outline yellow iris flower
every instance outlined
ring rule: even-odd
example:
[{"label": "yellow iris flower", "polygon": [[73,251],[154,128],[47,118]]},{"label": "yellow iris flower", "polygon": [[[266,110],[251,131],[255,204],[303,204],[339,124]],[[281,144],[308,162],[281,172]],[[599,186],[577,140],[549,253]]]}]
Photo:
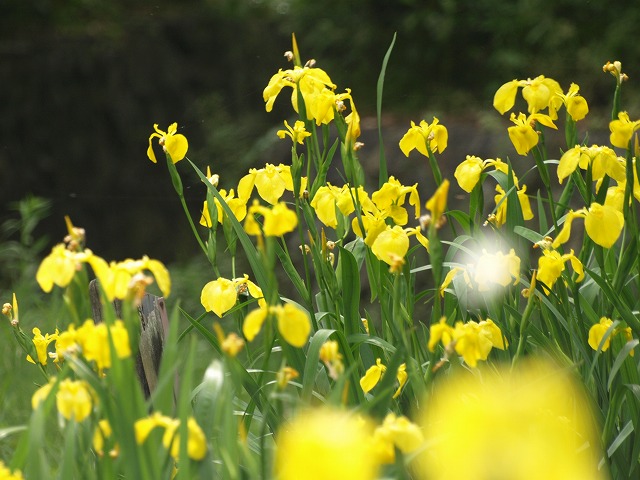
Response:
[{"label": "yellow iris flower", "polygon": [[[48,356],[47,348],[50,343],[58,339],[58,335],[59,333],[57,328],[55,334],[50,334],[42,335],[41,330],[36,327],[32,329],[33,337],[33,343],[35,347],[38,361],[41,365],[46,365],[49,357]],[[27,360],[31,363],[35,363],[31,356],[27,355]]]},{"label": "yellow iris flower", "polygon": [[54,284],[63,288],[69,285],[82,263],[89,261],[94,255],[89,249],[79,252],[67,249],[64,244],[58,244],[52,248],[51,253],[43,259],[36,273],[36,279],[42,290],[48,293],[52,290]]},{"label": "yellow iris flower", "polygon": [[[583,387],[577,385],[568,370],[541,360],[529,360],[518,364],[512,370],[508,365],[495,369],[485,369],[481,375],[472,375],[462,369],[436,389],[423,413],[421,424],[424,430],[426,448],[414,464],[424,479],[486,479],[497,478],[525,480],[580,478],[595,480],[603,480],[608,477],[605,469],[598,469],[598,463],[602,456],[599,438]],[[474,445],[461,456],[461,445]]]},{"label": "yellow iris flower", "polygon": [[616,147],[625,149],[629,148],[629,143],[634,134],[640,127],[640,120],[635,121],[631,121],[627,112],[622,111],[618,115],[618,119],[612,120],[609,125],[610,131],[610,143]]},{"label": "yellow iris flower", "polygon": [[415,149],[423,155],[429,157],[429,150],[434,153],[441,153],[446,149],[448,141],[448,133],[447,128],[440,124],[438,119],[434,117],[433,122],[430,124],[423,120],[417,125],[411,120],[411,126],[399,142],[400,148],[407,158],[410,152]]},{"label": "yellow iris flower", "polygon": [[152,162],[157,163],[157,159],[153,150],[152,143],[153,138],[159,138],[159,143],[163,148],[164,152],[169,155],[174,164],[183,159],[186,155],[188,148],[188,142],[185,136],[177,133],[177,123],[173,123],[168,128],[166,132],[159,129],[158,124],[154,124],[155,133],[152,133],[149,138],[149,144],[147,152],[147,156]]},{"label": "yellow iris flower", "polygon": [[[290,166],[281,164],[277,166],[270,164],[266,164],[264,168],[258,169],[253,168],[239,181],[237,191],[238,197],[246,201],[250,198],[254,188],[256,188],[261,198],[272,205],[276,204],[285,192],[285,190],[293,192],[293,180],[291,175]],[[301,185],[301,192],[306,189],[307,178],[302,176]]]},{"label": "yellow iris flower", "polygon": [[558,178],[560,184],[579,167],[583,170],[587,170],[591,165],[592,173],[592,178],[594,181],[601,180],[605,174],[613,178],[618,182],[626,182],[626,171],[624,158],[617,156],[615,152],[610,147],[593,145],[589,147],[577,145],[565,152],[560,159],[557,171]]},{"label": "yellow iris flower", "polygon": [[538,113],[527,116],[523,113],[519,113],[517,117],[513,112],[509,118],[515,125],[508,128],[508,134],[518,154],[525,156],[532,148],[538,144],[539,138],[539,134],[534,128],[536,122],[553,129],[557,129],[550,116]]},{"label": "yellow iris flower", "polygon": [[[228,192],[222,188],[219,192],[222,197],[231,210],[238,221],[242,221],[245,217],[247,212],[246,199],[236,197],[233,188]],[[203,204],[201,217],[199,222],[201,226],[212,227],[212,222],[208,206],[208,202],[205,200]],[[217,198],[214,198],[214,202],[217,210],[217,219],[219,223],[224,223],[225,213],[220,203]]]},{"label": "yellow iris flower", "polygon": [[169,296],[171,289],[171,281],[169,273],[163,263],[158,260],[151,259],[146,255],[142,258],[137,260],[129,259],[119,262],[113,261],[109,264],[102,258],[93,255],[87,259],[108,299],[111,301],[115,299],[125,299],[134,294],[137,295],[141,292],[136,291],[136,284],[134,280],[146,271],[151,272],[155,278],[157,284],[162,293],[165,297]]},{"label": "yellow iris flower", "polygon": [[548,295],[550,290],[561,275],[565,268],[565,262],[570,261],[573,269],[578,275],[576,282],[582,281],[584,277],[584,271],[583,266],[579,259],[574,254],[572,249],[569,254],[560,255],[560,253],[554,250],[544,249],[543,254],[538,261],[538,268],[536,276],[536,280],[543,283],[547,287],[543,287],[544,292]]},{"label": "yellow iris flower", "polygon": [[431,325],[428,346],[429,350],[433,352],[440,341],[445,347],[453,346],[455,352],[461,356],[470,367],[476,368],[478,360],[486,360],[492,348],[505,349],[508,344],[504,338],[500,329],[490,318],[479,322],[471,321],[465,323],[456,321],[455,328],[446,323],[446,318],[444,317],[436,324]]},{"label": "yellow iris flower", "polygon": [[376,428],[373,434],[373,441],[379,462],[385,464],[393,464],[396,460],[395,450],[396,448],[404,454],[409,454],[421,447],[424,441],[424,437],[421,428],[404,416],[397,416],[393,413],[388,413],[382,424]]},{"label": "yellow iris flower", "polygon": [[356,480],[373,480],[378,478],[379,463],[371,440],[373,428],[368,421],[354,416],[344,411],[324,407],[317,409],[311,409],[298,415],[278,432],[278,442],[275,457],[275,474],[279,480],[298,480],[302,478],[309,480],[343,479]]},{"label": "yellow iris flower", "polygon": [[89,416],[93,408],[93,399],[96,395],[92,393],[91,387],[84,381],[77,381],[65,379],[60,382],[56,396],[56,405],[59,413],[68,420],[74,419],[77,422],[81,422]]},{"label": "yellow iris flower", "polygon": [[[612,320],[603,316],[599,322],[590,328],[588,338],[588,342],[592,349],[597,351],[603,339],[613,324]],[[612,330],[604,342],[601,349],[603,352],[608,350],[614,332]]]},{"label": "yellow iris flower", "polygon": [[353,198],[358,194],[360,205],[365,201],[370,201],[367,193],[363,187],[358,187],[357,191],[347,185],[340,187],[334,186],[328,183],[317,190],[310,204],[315,211],[318,218],[324,225],[336,229],[338,224],[336,213],[336,207],[345,217],[354,212],[355,208]]},{"label": "yellow iris flower", "polygon": [[[499,226],[506,223],[507,215],[507,209],[508,201],[504,189],[498,184],[495,188],[498,193],[493,197],[497,207],[495,215],[495,223]],[[534,215],[531,208],[529,199],[526,193],[527,185],[523,185],[517,192],[517,195],[523,215],[523,219],[526,221],[532,219]]]},{"label": "yellow iris flower", "polygon": [[[137,420],[134,425],[136,441],[139,444],[144,443],[152,430],[158,427],[165,429],[162,439],[163,446],[169,451],[171,456],[177,461],[180,455],[180,437],[179,433],[180,425],[180,421],[164,415],[158,412],[155,412],[148,417]],[[207,451],[207,446],[205,434],[192,416],[187,419],[187,454],[192,460],[199,461],[205,458]]]},{"label": "yellow iris flower", "polygon": [[585,118],[589,111],[588,105],[586,99],[579,94],[579,87],[576,83],[571,83],[569,90],[566,95],[562,94],[557,95],[562,99],[568,113],[575,122],[579,121]]},{"label": "yellow iris flower", "polygon": [[306,344],[311,331],[311,324],[307,312],[302,310],[293,304],[285,304],[284,306],[278,305],[258,308],[249,313],[245,318],[243,324],[243,333],[248,341],[252,341],[260,331],[265,321],[269,315],[274,315],[277,321],[278,330],[285,341],[292,346],[300,348]]},{"label": "yellow iris flower", "polygon": [[562,103],[562,99],[558,96],[563,93],[561,88],[557,81],[541,75],[533,79],[521,80],[513,80],[502,85],[496,92],[493,103],[494,107],[501,114],[511,110],[515,104],[515,100],[518,88],[522,88],[522,94],[528,105],[528,110],[531,115],[548,107],[550,117],[553,119],[557,118],[556,112],[558,108]]},{"label": "yellow iris flower", "polygon": [[[380,358],[376,358],[376,364],[371,366],[365,373],[365,374],[360,380],[360,385],[363,391],[367,393],[373,389],[379,382],[388,368],[382,363]],[[404,363],[399,366],[396,376],[399,385],[392,398],[397,398],[401,392],[408,379],[408,375],[406,372],[406,364]]]},{"label": "yellow iris flower", "polygon": [[222,317],[225,313],[236,305],[239,293],[247,293],[252,297],[258,300],[261,305],[266,305],[261,288],[249,279],[247,274],[242,277],[236,278],[231,280],[221,277],[213,281],[208,282],[203,288],[201,292],[201,303],[206,311],[213,311],[217,316]]},{"label": "yellow iris flower", "polygon": [[[269,237],[274,236],[278,237],[292,231],[296,228],[298,222],[298,218],[294,211],[288,209],[285,203],[278,203],[271,208],[260,205],[255,199],[253,204],[249,209],[248,214],[245,219],[244,227],[247,234],[255,236],[261,237],[263,232],[265,236]],[[259,214],[262,218],[262,229],[254,216]]]},{"label": "yellow iris flower", "polygon": [[304,144],[304,139],[312,135],[306,131],[304,122],[299,120],[296,121],[292,128],[285,119],[284,124],[287,130],[278,130],[277,134],[279,138],[284,139],[286,135],[291,138],[294,143]]}]

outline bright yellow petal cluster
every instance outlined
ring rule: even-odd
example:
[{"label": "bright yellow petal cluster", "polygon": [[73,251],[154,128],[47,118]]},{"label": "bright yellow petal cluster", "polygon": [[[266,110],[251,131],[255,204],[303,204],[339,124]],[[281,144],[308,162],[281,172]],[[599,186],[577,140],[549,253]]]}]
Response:
[{"label": "bright yellow petal cluster", "polygon": [[[598,350],[603,339],[609,330],[613,325],[613,321],[607,317],[602,317],[599,322],[591,327],[589,331],[588,342],[592,349],[597,351]],[[611,339],[613,335],[613,328],[611,332],[602,345],[601,351],[607,351],[610,345]]]},{"label": "bright yellow petal cluster", "polygon": [[423,120],[417,125],[411,120],[411,126],[399,142],[400,150],[408,157],[410,152],[415,149],[423,155],[429,157],[429,152],[434,153],[441,153],[446,149],[448,141],[448,133],[447,128],[440,124],[438,119],[434,117],[433,122],[430,124]]},{"label": "bright yellow petal cluster", "polygon": [[[46,365],[48,360],[48,354],[47,350],[48,346],[52,341],[57,341],[59,333],[58,330],[53,334],[42,335],[41,330],[36,327],[32,329],[33,337],[33,343],[36,350],[37,358],[38,362],[42,365]],[[31,356],[27,355],[27,360],[31,363],[35,363]]]},{"label": "bright yellow petal cluster", "polygon": [[334,340],[328,340],[320,347],[319,358],[325,365],[331,378],[336,379],[344,372],[344,368],[343,357],[339,350],[338,342]]},{"label": "bright yellow petal cluster", "polygon": [[249,279],[247,273],[244,276],[230,280],[222,277],[207,283],[203,288],[201,292],[201,303],[206,311],[213,311],[217,316],[221,317],[228,311],[236,305],[239,294],[243,294],[247,293],[252,297],[258,300],[261,305],[265,305],[261,288]]},{"label": "bright yellow petal cluster", "polygon": [[612,120],[609,125],[610,133],[610,141],[613,146],[625,149],[629,148],[629,143],[634,134],[640,127],[640,120],[635,121],[631,121],[627,112],[620,112],[618,115],[618,119]]},{"label": "bright yellow petal cluster", "polygon": [[172,123],[165,132],[158,128],[158,124],[154,124],[155,133],[152,133],[149,138],[149,144],[147,152],[147,156],[152,162],[157,163],[157,159],[153,150],[152,143],[153,138],[159,138],[159,143],[163,148],[164,152],[169,156],[174,164],[183,159],[186,155],[188,148],[188,142],[185,136],[177,133],[177,123]]},{"label": "bright yellow petal cluster", "polygon": [[[163,446],[169,451],[171,456],[177,461],[180,455],[180,437],[179,433],[180,425],[180,420],[162,415],[158,411],[149,416],[138,420],[134,425],[136,438],[136,442],[140,444],[144,443],[151,431],[158,427],[165,429],[162,440]],[[199,461],[204,459],[207,452],[207,446],[205,434],[192,416],[187,419],[187,454],[192,460]]]},{"label": "bright yellow petal cluster", "polygon": [[531,114],[527,117],[524,113],[519,113],[517,117],[513,112],[509,118],[515,125],[508,128],[508,134],[518,154],[526,156],[530,150],[538,144],[539,139],[539,135],[535,128],[536,122],[551,128],[557,129],[550,116],[538,113]]},{"label": "bright yellow petal cluster", "polygon": [[80,252],[68,249],[65,245],[61,243],[53,247],[51,253],[43,259],[36,273],[36,279],[42,290],[48,293],[52,290],[54,284],[63,288],[69,285],[73,279],[76,272],[80,269],[82,264],[88,261],[94,257],[93,253],[88,249]]},{"label": "bright yellow petal cluster", "polygon": [[454,176],[458,182],[459,186],[468,193],[472,192],[476,185],[480,180],[482,172],[491,167],[498,171],[503,171],[506,175],[508,172],[508,165],[499,159],[500,158],[483,160],[476,156],[467,155],[466,159],[458,165],[454,173]]},{"label": "bright yellow petal cluster", "polygon": [[579,94],[579,87],[576,83],[571,83],[569,90],[566,95],[559,95],[563,102],[566,108],[568,113],[575,122],[579,121],[585,118],[589,111],[588,105],[586,99]]},{"label": "bright yellow petal cluster", "polygon": [[445,348],[452,346],[470,367],[476,368],[478,360],[486,360],[492,348],[496,348],[504,350],[508,344],[504,338],[500,329],[490,318],[479,322],[471,321],[466,323],[460,322],[456,322],[455,328],[446,323],[446,318],[442,317],[438,324],[433,324],[430,328],[430,336],[428,344],[429,351],[434,351],[437,344],[441,342]]},{"label": "bright yellow petal cluster", "polygon": [[84,381],[77,381],[65,379],[60,382],[56,396],[56,405],[59,412],[63,417],[69,420],[74,419],[78,422],[80,422],[89,416],[93,408],[93,394],[90,386]]},{"label": "bright yellow petal cluster", "polygon": [[311,324],[307,312],[292,304],[287,303],[283,306],[279,305],[264,307],[251,311],[245,318],[243,324],[243,333],[247,340],[252,341],[260,331],[264,323],[269,315],[273,315],[277,322],[278,331],[284,340],[289,344],[295,347],[301,348],[306,344],[311,332]]},{"label": "bright yellow petal cluster", "polygon": [[[376,358],[376,364],[371,366],[365,373],[365,374],[360,380],[360,385],[363,391],[367,393],[373,389],[379,382],[388,368],[382,363],[380,358]],[[398,386],[392,398],[397,398],[401,392],[408,379],[408,375],[406,372],[406,364],[402,363],[399,367],[396,376],[398,382]]]},{"label": "bright yellow petal cluster", "polygon": [[[437,386],[424,411],[422,420],[427,448],[418,460],[423,478],[446,479],[472,479],[565,480],[569,478],[599,480],[607,478],[604,471],[598,469],[598,463],[603,454],[599,449],[600,442],[589,407],[590,403],[585,397],[582,389],[576,384],[566,368],[559,368],[547,362],[531,361],[519,363],[512,371],[508,366],[496,371],[487,369],[480,375],[472,375],[460,369],[453,378]],[[473,446],[461,454],[461,445]]]},{"label": "bright yellow petal cluster", "polygon": [[171,282],[168,270],[161,261],[152,259],[145,255],[143,258],[137,260],[129,259],[119,262],[112,261],[109,265],[101,257],[93,256],[87,260],[96,275],[101,287],[109,300],[130,298],[132,296],[141,297],[144,293],[145,282],[139,282],[144,276],[144,272],[148,271],[152,273],[159,288],[165,297],[169,296],[171,288]]},{"label": "bright yellow petal cluster", "polygon": [[537,281],[543,283],[547,287],[543,287],[545,294],[549,295],[549,291],[560,277],[562,273],[565,269],[564,265],[566,261],[570,261],[573,269],[578,275],[576,282],[582,281],[584,277],[584,273],[583,266],[579,259],[574,255],[573,249],[567,254],[560,255],[556,250],[543,249],[543,254],[538,261],[538,268],[536,276]]},{"label": "bright yellow petal cluster", "polygon": [[[495,224],[498,226],[505,225],[507,218],[508,199],[506,197],[504,189],[498,184],[495,188],[498,193],[494,197],[497,209],[495,215]],[[524,220],[531,220],[534,216],[531,208],[529,199],[526,193],[527,186],[523,184],[522,188],[518,189],[517,194]]]},{"label": "bright yellow petal cluster", "polygon": [[563,92],[557,81],[541,75],[533,79],[521,80],[513,80],[502,85],[496,92],[493,103],[494,107],[501,114],[511,110],[515,104],[515,100],[518,88],[522,88],[522,94],[528,105],[528,110],[530,114],[536,113],[548,107],[550,117],[553,119],[557,118],[556,112],[562,102],[561,96]]},{"label": "bright yellow petal cluster", "polygon": [[277,445],[275,459],[275,474],[279,480],[325,480],[329,479],[342,480],[371,480],[376,479],[379,466],[371,440],[373,428],[368,421],[353,416],[344,411],[321,408],[300,414],[291,422],[282,426],[277,436]]},{"label": "bright yellow petal cluster", "polygon": [[602,205],[594,201],[588,210],[583,208],[577,211],[570,211],[565,218],[563,227],[553,242],[553,247],[556,248],[569,240],[572,223],[575,218],[584,218],[586,234],[596,243],[604,248],[609,248],[614,245],[620,236],[624,225],[624,217],[619,209],[621,202],[617,202],[615,196],[609,196],[606,203]]},{"label": "bright yellow petal cluster", "polygon": [[[228,192],[222,188],[219,192],[225,202],[229,207],[238,221],[242,221],[245,217],[247,212],[246,199],[236,197],[233,188]],[[205,200],[203,204],[202,214],[199,224],[208,228],[212,226],[212,220],[209,211],[208,202]],[[214,200],[215,206],[217,210],[217,221],[220,223],[224,222],[225,214],[222,206],[216,197]]]},{"label": "bright yellow petal cluster", "polygon": [[[260,205],[255,199],[253,204],[249,209],[247,217],[245,219],[244,227],[247,234],[261,237],[263,233],[268,237],[275,236],[279,237],[294,230],[298,223],[298,218],[295,212],[289,209],[285,203],[281,202],[276,204],[271,208]],[[254,215],[260,215],[262,218],[262,226],[259,225]]]},{"label": "bright yellow petal cluster", "polygon": [[[88,383],[82,380],[77,381],[69,379],[64,379],[59,383],[56,395],[56,404],[58,411],[65,419],[69,420],[73,419],[77,422],[81,422],[88,417],[93,409],[95,395]],[[53,377],[49,383],[41,387],[36,391],[32,397],[32,406],[35,410],[48,396],[55,383],[55,379]]]},{"label": "bright yellow petal cluster", "polygon": [[0,459],[0,479],[5,480],[24,480],[24,476],[22,474],[20,470],[10,470]]},{"label": "bright yellow petal cluster", "polygon": [[605,175],[605,174],[614,179],[619,183],[624,183],[626,180],[626,163],[623,157],[619,157],[611,148],[604,146],[593,145],[589,147],[577,145],[565,152],[560,159],[557,172],[559,183],[562,184],[563,180],[570,175],[579,167],[583,170],[587,170],[590,165],[592,172],[592,181],[600,181]]},{"label": "bright yellow petal cluster", "polygon": [[361,204],[365,196],[368,201],[368,196],[361,186],[356,190],[351,188],[347,185],[340,187],[334,186],[329,183],[318,188],[310,204],[315,211],[318,218],[324,225],[335,229],[338,225],[336,213],[336,207],[345,217],[354,212],[355,208],[353,199],[357,194],[360,198]]},{"label": "bright yellow petal cluster", "polygon": [[372,194],[371,200],[380,211],[385,213],[387,217],[391,217],[396,225],[405,225],[408,221],[408,215],[406,210],[403,206],[408,196],[409,204],[414,207],[415,215],[416,220],[420,217],[420,201],[417,189],[417,183],[412,186],[403,186],[395,177],[391,176],[377,191]]},{"label": "bright yellow petal cluster", "polygon": [[[238,184],[238,197],[246,200],[250,198],[254,188],[256,188],[260,197],[264,200],[272,205],[276,205],[286,190],[292,192],[294,187],[290,169],[290,166],[281,164],[276,166],[271,164],[266,164],[264,168],[259,169],[251,168],[248,174],[241,179]],[[306,177],[302,177],[302,183],[301,190],[306,189]]]},{"label": "bright yellow petal cluster", "polygon": [[296,121],[292,128],[285,119],[284,123],[286,130],[278,130],[277,134],[279,138],[283,139],[288,135],[294,143],[304,144],[304,139],[312,135],[307,131],[306,131],[304,122],[300,120]]},{"label": "bright yellow petal cluster", "polygon": [[520,259],[515,253],[514,249],[511,249],[508,254],[504,254],[500,251],[493,253],[489,253],[484,249],[475,265],[471,265],[472,278],[478,286],[478,291],[483,292],[489,291],[493,285],[497,284],[505,287],[513,282],[513,286],[519,283],[520,277]]},{"label": "bright yellow petal cluster", "polygon": [[118,358],[126,358],[131,356],[131,351],[128,332],[122,320],[116,320],[113,325],[108,326],[104,323],[96,324],[91,320],[87,320],[80,328],[75,331],[75,341],[79,346],[83,357],[90,362],[95,362],[99,372],[111,367],[112,363],[111,350],[109,342],[109,336],[113,344]]},{"label": "bright yellow petal cluster", "polygon": [[391,464],[396,461],[395,448],[404,454],[409,454],[415,451],[423,445],[424,441],[424,437],[421,428],[404,416],[397,416],[393,413],[388,413],[380,426],[376,427],[373,436],[373,441],[375,448],[377,457],[382,464]]}]

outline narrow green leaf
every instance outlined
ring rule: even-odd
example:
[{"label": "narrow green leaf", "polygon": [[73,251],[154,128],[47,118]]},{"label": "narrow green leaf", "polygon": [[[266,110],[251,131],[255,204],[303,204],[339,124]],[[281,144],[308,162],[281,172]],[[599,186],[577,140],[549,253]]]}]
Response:
[{"label": "narrow green leaf", "polygon": [[330,329],[321,329],[314,334],[307,352],[305,363],[301,396],[302,402],[310,402],[315,381],[319,360],[320,350],[323,345],[335,331]]},{"label": "narrow green leaf", "polygon": [[384,57],[380,73],[378,78],[376,90],[376,108],[378,129],[379,145],[379,188],[388,180],[388,174],[387,165],[383,143],[382,128],[382,102],[384,82],[386,73],[387,65],[396,40],[396,33],[394,33],[391,43]]},{"label": "narrow green leaf", "polygon": [[624,442],[634,430],[633,422],[630,419],[625,425],[611,444],[607,450],[608,457],[612,457],[616,451]]},{"label": "narrow green leaf", "polygon": [[346,336],[359,332],[361,328],[361,323],[359,311],[360,299],[360,277],[357,263],[353,254],[344,248],[340,247],[339,263],[340,267],[340,285],[342,293],[342,298],[345,332]]},{"label": "narrow green leaf", "polygon": [[631,352],[640,342],[638,339],[633,339],[625,344],[616,357],[610,372],[607,384],[607,389],[610,390],[613,381],[616,375],[623,364]]}]

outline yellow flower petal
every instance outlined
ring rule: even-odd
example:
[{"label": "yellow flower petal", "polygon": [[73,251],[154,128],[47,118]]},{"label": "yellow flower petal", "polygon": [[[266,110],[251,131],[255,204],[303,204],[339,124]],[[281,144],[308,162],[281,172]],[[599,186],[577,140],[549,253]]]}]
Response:
[{"label": "yellow flower petal", "polygon": [[248,341],[252,341],[256,337],[268,315],[268,310],[265,308],[259,308],[250,312],[245,318],[243,324],[243,333]]},{"label": "yellow flower petal", "polygon": [[207,283],[203,288],[201,294],[201,303],[206,311],[212,311],[220,317],[226,312],[235,306],[237,299],[237,292],[236,287],[233,281],[221,277],[216,280]]},{"label": "yellow flower petal", "polygon": [[624,218],[621,212],[612,207],[593,202],[585,218],[585,228],[588,235],[595,243],[605,248],[609,248],[616,242],[620,235],[624,226]]},{"label": "yellow flower petal", "polygon": [[278,320],[278,330],[286,342],[295,347],[301,348],[307,343],[311,329],[311,324],[308,316],[306,312],[291,304],[286,304],[278,312],[277,316]]}]

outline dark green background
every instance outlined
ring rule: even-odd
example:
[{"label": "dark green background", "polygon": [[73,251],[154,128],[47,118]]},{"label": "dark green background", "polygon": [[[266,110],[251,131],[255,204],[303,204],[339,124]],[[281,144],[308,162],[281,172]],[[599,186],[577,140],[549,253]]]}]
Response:
[{"label": "dark green background", "polygon": [[[341,90],[351,87],[363,119],[375,114],[375,85],[382,60],[395,31],[398,37],[388,68],[383,106],[390,124],[406,130],[409,120],[436,115],[452,130],[459,121],[468,132],[479,131],[484,117],[503,121],[490,105],[495,91],[505,81],[544,74],[559,80],[565,90],[571,81],[579,83],[594,112],[593,118],[606,121],[614,80],[599,69],[608,60],[620,59],[632,82],[639,77],[640,44],[637,40],[640,10],[634,1],[604,2],[577,0],[448,0],[430,1],[334,0],[327,1],[265,0],[191,1],[3,0],[0,21],[0,201],[3,220],[10,216],[9,204],[31,193],[52,200],[52,215],[39,229],[55,242],[65,234],[64,214],[88,231],[90,248],[109,260],[148,254],[167,262],[187,258],[197,251],[164,166],[149,163],[144,152],[154,122],[165,128],[175,120],[190,142],[189,156],[203,168],[208,164],[222,176],[222,187],[230,188],[249,167],[288,161],[286,149],[278,148],[274,130],[291,112],[287,93],[276,102],[276,112],[265,113],[261,93],[271,75],[287,65],[281,54],[290,48],[290,32],[296,32],[303,58],[315,58]],[[205,192],[186,164],[179,164],[194,214],[199,209]],[[625,93],[626,106],[633,116],[637,98]],[[396,156],[397,133],[386,142]],[[452,140],[464,150],[464,136]],[[374,135],[367,147],[376,152]]]}]

